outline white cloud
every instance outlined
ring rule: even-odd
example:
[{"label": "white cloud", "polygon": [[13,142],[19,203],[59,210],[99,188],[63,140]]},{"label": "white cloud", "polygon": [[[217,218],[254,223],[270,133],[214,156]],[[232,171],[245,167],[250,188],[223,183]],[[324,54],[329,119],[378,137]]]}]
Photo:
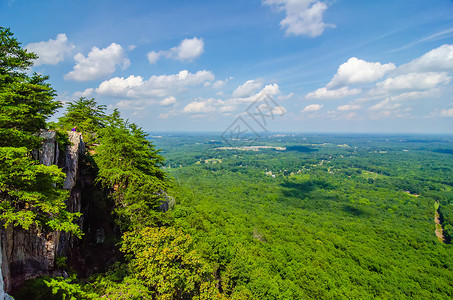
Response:
[{"label": "white cloud", "polygon": [[361,107],[360,105],[348,104],[346,105],[339,106],[336,108],[340,111],[351,111],[360,109]]},{"label": "white cloud", "polygon": [[272,114],[283,116],[287,111],[285,107],[281,106],[278,106],[274,108],[273,107]]},{"label": "white cloud", "polygon": [[[208,113],[219,112],[224,114],[228,114],[242,108],[243,109],[247,108],[247,106],[256,101],[262,100],[269,96],[275,96],[281,93],[277,84],[268,84],[259,91],[254,94],[247,97],[235,97],[229,98],[225,100],[221,99],[207,98],[209,99],[199,98],[185,106],[182,111],[183,113],[200,114],[204,114]],[[274,114],[283,115],[286,111],[285,107],[279,106],[275,106],[277,107],[272,107],[272,111]],[[261,104],[265,106],[265,109],[268,109],[268,106],[264,104]],[[258,102],[259,104],[263,102]]]},{"label": "white cloud", "polygon": [[227,78],[223,80],[218,80],[211,86],[215,89],[219,89],[223,87],[227,84],[227,82],[233,79],[233,77],[228,77],[230,78]]},{"label": "white cloud", "polygon": [[453,71],[453,44],[445,44],[441,46],[426,53],[420,57],[404,65],[400,66],[401,71],[410,72],[428,72]]},{"label": "white cloud", "polygon": [[392,63],[382,64],[378,62],[368,62],[364,60],[359,59],[355,57],[351,57],[348,61],[339,66],[337,72],[334,76],[332,80],[327,84],[326,88],[335,88],[341,86],[345,86],[351,84],[367,83],[375,81],[381,78],[390,71],[395,69],[397,67]]},{"label": "white cloud", "polygon": [[93,47],[86,57],[83,54],[79,53],[74,56],[76,63],[72,71],[65,75],[64,78],[68,80],[85,81],[93,80],[105,77],[115,72],[117,66],[120,66],[124,69],[130,65],[130,60],[126,57],[124,49],[119,44],[113,43],[106,48],[102,49],[95,47]]},{"label": "white cloud", "polygon": [[155,105],[156,104],[156,100],[152,99],[142,99],[138,100],[123,100],[116,103],[116,107],[123,109],[132,109],[137,111],[140,110],[145,110],[147,106]]},{"label": "white cloud", "polygon": [[294,95],[294,94],[292,91],[290,94],[286,95],[282,95],[278,96],[277,100],[278,99],[280,101],[284,101],[289,99],[293,97]]},{"label": "white cloud", "polygon": [[147,56],[150,63],[153,64],[161,57],[164,56],[170,58],[176,59],[182,61],[191,61],[200,56],[204,51],[204,41],[200,38],[195,37],[191,39],[186,39],[182,40],[180,44],[176,47],[174,47],[166,51],[160,51],[158,52],[154,51],[148,52]]},{"label": "white cloud", "polygon": [[274,7],[280,11],[284,10],[287,16],[280,22],[280,26],[286,29],[286,35],[307,35],[311,37],[315,37],[321,35],[326,28],[334,28],[336,25],[323,23],[323,13],[327,10],[328,6],[325,2],[314,0],[264,0],[263,4],[269,5]]},{"label": "white cloud", "polygon": [[194,101],[185,106],[183,110],[184,113],[205,113],[212,112],[216,110],[216,106],[222,105],[224,103],[222,100],[218,100],[213,98],[211,98],[204,100]]},{"label": "white cloud", "polygon": [[233,92],[233,96],[236,97],[242,98],[243,97],[248,97],[252,95],[261,88],[263,84],[262,81],[258,80],[248,80],[243,84],[237,87],[235,91]]},{"label": "white cloud", "polygon": [[171,93],[180,92],[184,87],[202,84],[207,81],[212,81],[216,78],[213,73],[205,70],[192,73],[186,70],[182,70],[178,74],[151,76],[148,80],[144,80],[141,76],[136,76],[132,75],[127,78],[117,77],[102,82],[96,90],[97,94],[119,97],[135,98],[152,96],[153,97],[166,97]]},{"label": "white cloud", "polygon": [[249,103],[268,97],[276,96],[276,95],[280,94],[280,92],[278,84],[274,83],[275,84],[269,84],[267,85],[258,92],[250,96],[246,97],[234,97],[233,95],[233,98],[226,100],[236,104],[245,103]]},{"label": "white cloud", "polygon": [[65,54],[69,54],[75,47],[72,43],[69,43],[66,34],[62,33],[63,34],[58,34],[55,40],[50,39],[46,42],[44,41],[36,43],[31,43],[26,46],[26,49],[30,52],[36,53],[39,57],[34,64],[36,66],[46,64],[55,65],[64,60]]},{"label": "white cloud", "polygon": [[160,53],[153,51],[152,51],[147,54],[147,57],[150,64],[154,64],[159,58],[160,57]]},{"label": "white cloud", "polygon": [[441,116],[444,117],[453,117],[453,108],[449,108],[451,109],[443,109],[440,113]]},{"label": "white cloud", "polygon": [[226,81],[222,80],[219,80],[215,82],[212,87],[216,89],[219,89],[225,86],[226,85]]},{"label": "white cloud", "polygon": [[347,87],[343,87],[338,89],[332,90],[326,89],[328,88],[322,87],[324,88],[320,88],[313,92],[309,93],[305,96],[308,99],[337,99],[355,95],[359,94],[362,91],[359,89],[350,89]]},{"label": "white cloud", "polygon": [[425,90],[434,88],[440,85],[444,85],[449,83],[451,79],[446,72],[429,72],[425,73],[410,73],[393,77],[388,78],[376,84],[376,89],[371,91],[371,93],[393,92],[398,91],[410,91]]},{"label": "white cloud", "polygon": [[174,57],[179,60],[192,60],[200,56],[204,51],[204,41],[201,39],[195,37],[191,39],[185,39],[181,42],[179,46],[174,48],[170,49],[170,52],[173,54],[170,56]]},{"label": "white cloud", "polygon": [[164,106],[168,106],[176,103],[176,98],[173,96],[171,96],[166,98],[161,101],[160,100],[160,105]]},{"label": "white cloud", "polygon": [[76,97],[87,97],[91,95],[94,91],[94,89],[92,88],[88,88],[83,91],[81,92],[75,92],[73,95]]},{"label": "white cloud", "polygon": [[220,112],[225,113],[233,112],[233,111],[237,110],[237,106],[233,105],[224,105],[219,108],[219,110]]},{"label": "white cloud", "polygon": [[400,107],[401,107],[401,103],[395,103],[390,101],[388,98],[374,105],[369,108],[371,110],[388,110],[386,111],[394,110]]},{"label": "white cloud", "polygon": [[312,104],[307,106],[301,111],[304,112],[315,112],[320,110],[323,106],[322,104]]},{"label": "white cloud", "polygon": [[97,93],[103,95],[117,96],[132,97],[137,97],[137,89],[144,85],[143,77],[131,75],[127,78],[121,77],[115,77],[111,79],[102,82],[96,90]]}]

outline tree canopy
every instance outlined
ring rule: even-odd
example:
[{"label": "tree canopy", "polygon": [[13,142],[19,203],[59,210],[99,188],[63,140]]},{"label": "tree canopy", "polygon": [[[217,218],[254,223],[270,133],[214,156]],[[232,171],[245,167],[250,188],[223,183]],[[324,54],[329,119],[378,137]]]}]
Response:
[{"label": "tree canopy", "polygon": [[47,127],[46,120],[62,105],[54,99],[55,92],[46,81],[49,77],[36,74],[29,76],[26,72],[37,57],[34,53],[28,53],[14,37],[11,31],[7,28],[0,27],[0,214],[0,221],[5,226],[11,225],[20,226],[26,229],[33,225],[43,226],[55,230],[71,231],[80,236],[80,231],[72,221],[78,214],[68,213],[65,202],[68,196],[68,192],[62,189],[65,174],[55,166],[44,166],[31,157],[31,151],[41,147],[39,132]]},{"label": "tree canopy", "polygon": [[13,36],[10,30],[6,28],[0,27],[0,146],[5,147],[25,147],[28,149],[37,149],[40,145],[40,139],[36,134],[41,129],[46,128],[46,120],[55,113],[57,109],[61,107],[61,103],[55,100],[55,91],[46,81],[50,77],[40,75],[36,73],[29,77],[26,72],[33,62],[37,57],[34,53],[28,53],[26,49],[21,48],[21,44]]}]

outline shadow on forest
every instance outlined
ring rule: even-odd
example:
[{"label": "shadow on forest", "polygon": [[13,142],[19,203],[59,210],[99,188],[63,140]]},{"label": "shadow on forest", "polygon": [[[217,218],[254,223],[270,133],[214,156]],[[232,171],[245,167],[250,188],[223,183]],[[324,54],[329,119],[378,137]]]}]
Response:
[{"label": "shadow on forest", "polygon": [[453,154],[453,149],[433,149],[432,151],[437,153],[448,154]]},{"label": "shadow on forest", "polygon": [[369,215],[369,212],[365,210],[351,204],[346,204],[342,206],[342,210],[345,212],[350,214],[354,216],[361,217],[359,216]]},{"label": "shadow on forest", "polygon": [[287,146],[286,149],[286,151],[294,151],[306,153],[319,151],[317,150],[319,149],[314,149],[309,147],[303,146]]},{"label": "shadow on forest", "polygon": [[319,189],[326,190],[330,190],[334,188],[332,184],[326,181],[322,180],[314,179],[316,180],[308,180],[299,182],[291,181],[286,181],[281,184],[282,190],[283,195],[286,197],[304,199],[308,197],[318,200],[320,200],[319,196],[312,193],[314,191]]}]

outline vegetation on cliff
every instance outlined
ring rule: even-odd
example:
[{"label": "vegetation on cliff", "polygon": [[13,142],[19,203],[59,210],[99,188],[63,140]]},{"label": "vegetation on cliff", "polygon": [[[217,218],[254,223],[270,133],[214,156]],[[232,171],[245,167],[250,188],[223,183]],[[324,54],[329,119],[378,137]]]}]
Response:
[{"label": "vegetation on cliff", "polygon": [[55,92],[46,81],[48,77],[35,74],[31,76],[27,75],[28,68],[32,65],[36,55],[23,49],[10,30],[6,28],[0,27],[0,221],[3,226],[20,226],[26,229],[33,225],[52,229],[72,232],[80,236],[81,232],[73,222],[79,214],[67,212],[65,202],[69,194],[62,189],[65,174],[55,166],[46,166],[42,165],[32,157],[32,151],[40,147],[41,140],[38,133],[47,126],[46,121],[61,105],[58,101],[54,100]]}]

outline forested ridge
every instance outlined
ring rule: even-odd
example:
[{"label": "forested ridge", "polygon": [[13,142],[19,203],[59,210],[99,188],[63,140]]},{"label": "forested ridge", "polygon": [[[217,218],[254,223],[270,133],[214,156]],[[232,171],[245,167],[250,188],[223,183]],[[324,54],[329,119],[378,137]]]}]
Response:
[{"label": "forested ridge", "polygon": [[[47,77],[26,72],[37,56],[24,50],[9,29],[0,28],[0,199],[1,225],[70,232],[82,240],[87,233],[75,223],[81,214],[66,211],[67,191],[62,189],[65,174],[56,166],[42,166],[32,155],[42,142],[37,133],[43,130],[55,130],[62,148],[68,143],[67,132],[76,126],[86,144],[83,165],[95,178],[96,202],[113,219],[115,231],[107,237],[122,255],[90,276],[79,275],[70,257],[58,257],[56,267],[69,276],[53,277],[33,278],[12,294],[18,299],[353,299],[449,299],[453,297],[453,250],[450,242],[453,236],[453,139],[449,136],[343,135],[292,134],[264,135],[255,141],[255,145],[276,147],[250,151],[237,147],[224,148],[234,141],[220,140],[219,134],[185,134],[147,133],[137,125],[123,118],[118,110],[108,113],[105,106],[97,103],[95,99],[79,98],[68,104],[62,117],[56,123],[47,121],[61,107]],[[165,213],[162,204],[173,196],[176,205]],[[443,238],[436,237],[436,212]]]}]

